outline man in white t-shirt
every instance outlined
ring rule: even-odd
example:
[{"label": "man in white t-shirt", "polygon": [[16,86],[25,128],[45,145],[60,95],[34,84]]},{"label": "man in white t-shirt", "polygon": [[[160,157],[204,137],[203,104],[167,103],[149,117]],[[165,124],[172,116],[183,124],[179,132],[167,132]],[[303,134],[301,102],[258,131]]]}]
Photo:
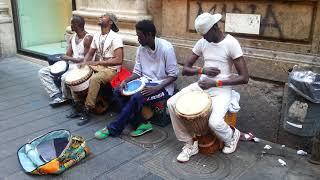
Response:
[{"label": "man in white t-shirt", "polygon": [[[84,64],[88,65],[95,71],[91,77],[89,85],[88,92],[81,115],[79,125],[84,125],[90,121],[89,114],[90,110],[95,109],[96,101],[101,85],[109,83],[118,72],[123,61],[123,42],[121,38],[117,33],[119,30],[116,24],[117,23],[117,19],[115,15],[110,13],[106,13],[100,17],[98,23],[101,28],[101,33],[95,35],[92,42],[91,47],[84,59]],[[73,98],[77,101],[82,100],[73,92]],[[95,55],[95,60],[92,59]]]},{"label": "man in white t-shirt", "polygon": [[[180,162],[187,162],[191,156],[198,153],[198,141],[193,141],[192,137],[186,128],[177,117],[175,111],[175,103],[180,96],[187,92],[194,91],[205,91],[212,97],[212,113],[209,119],[209,126],[224,143],[223,153],[229,154],[235,151],[241,133],[235,128],[230,126],[223,120],[230,104],[231,98],[232,85],[248,84],[249,77],[245,61],[244,62],[243,53],[239,43],[234,37],[228,34],[224,34],[219,28],[217,22],[223,17],[219,14],[215,14],[203,13],[196,18],[195,23],[195,30],[204,37],[198,41],[192,50],[193,54],[189,57],[184,65],[182,74],[187,76],[200,75],[199,81],[186,87],[169,99],[167,103],[174,131],[178,140],[184,142],[185,142],[182,152],[178,155],[177,160]],[[198,68],[193,66],[200,56],[204,58],[204,66]],[[234,65],[239,76],[231,77],[231,73],[232,65]]]},{"label": "man in white t-shirt", "polygon": [[[152,21],[148,20],[141,20],[136,25],[136,29],[138,40],[141,45],[137,50],[136,58],[136,62],[133,70],[133,74],[121,83],[120,87],[113,92],[118,106],[122,108],[120,113],[117,118],[106,127],[103,128],[95,133],[95,137],[99,139],[107,138],[109,135],[114,136],[119,136],[128,123],[135,123],[141,120],[136,117],[141,112],[142,106],[146,104],[151,104],[161,100],[166,99],[173,95],[174,87],[173,82],[177,79],[178,73],[177,61],[172,44],[163,39],[155,37],[156,33],[156,29]],[[141,91],[129,96],[122,95],[121,91],[127,87],[127,83],[135,79],[139,79],[145,82],[146,86]],[[132,136],[139,136],[147,132],[152,130],[152,126],[150,122],[146,122],[140,124],[136,130],[132,134]]]}]

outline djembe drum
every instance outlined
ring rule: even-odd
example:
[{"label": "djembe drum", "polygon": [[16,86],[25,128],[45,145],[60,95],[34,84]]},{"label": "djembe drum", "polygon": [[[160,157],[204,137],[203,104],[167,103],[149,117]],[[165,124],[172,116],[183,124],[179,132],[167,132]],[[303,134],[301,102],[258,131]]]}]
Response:
[{"label": "djembe drum", "polygon": [[85,65],[86,66],[78,67],[77,67],[73,69],[66,75],[65,82],[70,88],[73,92],[78,94],[82,94],[86,92],[89,86],[90,79],[93,73],[93,71],[89,66]]},{"label": "djembe drum", "polygon": [[[78,67],[78,66],[71,70],[66,76],[65,80],[66,84],[70,87],[71,91],[76,94],[84,100],[86,98],[89,86],[90,79],[93,73],[93,71],[89,66],[85,65],[85,66]],[[94,109],[92,109],[93,112],[97,114],[103,114],[108,109],[109,105],[109,104],[105,97],[101,91],[107,91],[111,90],[107,88],[102,86],[97,97],[96,101],[96,105]]]},{"label": "djembe drum", "polygon": [[61,77],[64,73],[68,71],[69,67],[69,65],[66,61],[60,60],[61,61],[57,61],[52,65],[50,67],[50,73],[53,77],[54,82],[59,88],[61,85]]},{"label": "djembe drum", "polygon": [[[194,136],[194,140],[198,140],[199,152],[203,154],[212,154],[222,149],[224,145],[222,141],[218,139],[214,132],[212,132],[208,126],[208,122],[212,111],[212,104],[211,97],[206,92],[200,91],[187,92],[189,93],[184,94],[177,99],[175,107],[175,111],[177,116],[183,123],[191,134]],[[225,121],[231,126],[235,126],[236,118],[236,113],[228,113],[225,117]]]},{"label": "djembe drum", "polygon": [[126,96],[130,96],[140,91],[145,87],[145,83],[142,81],[138,79],[134,80],[133,80],[127,83],[127,88],[122,90],[122,94]]}]

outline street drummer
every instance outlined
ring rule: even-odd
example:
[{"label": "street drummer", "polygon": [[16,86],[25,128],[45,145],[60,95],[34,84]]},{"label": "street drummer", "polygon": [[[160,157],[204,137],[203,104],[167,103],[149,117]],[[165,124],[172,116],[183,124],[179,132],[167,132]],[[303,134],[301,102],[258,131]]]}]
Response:
[{"label": "street drummer", "polygon": [[[188,76],[199,75],[200,77],[199,81],[186,87],[170,98],[167,102],[168,107],[174,131],[178,140],[184,142],[185,144],[177,158],[178,162],[184,162],[188,161],[190,157],[198,153],[198,145],[197,141],[193,141],[192,137],[186,128],[178,118],[175,112],[175,103],[180,96],[187,92],[196,91],[205,91],[211,96],[212,102],[212,112],[209,118],[209,126],[224,143],[223,153],[227,154],[235,152],[240,135],[240,131],[233,127],[231,127],[224,121],[224,117],[228,110],[231,99],[231,85],[247,84],[249,79],[248,71],[243,57],[243,53],[239,43],[234,37],[229,34],[224,34],[219,28],[218,23],[222,16],[219,14],[215,14],[203,13],[196,18],[195,23],[195,29],[203,37],[195,45],[192,50],[192,55],[189,57],[184,65],[182,74]],[[198,60],[201,55],[204,60],[204,67],[193,67],[194,63]],[[234,65],[238,75],[234,77],[231,74],[232,65]]]},{"label": "street drummer", "polygon": [[[71,27],[72,31],[76,32],[71,38],[71,40],[67,50],[66,55],[62,56],[61,60],[67,61],[69,64],[69,70],[72,69],[75,64],[82,62],[84,57],[89,50],[93,37],[88,33],[84,30],[85,21],[83,17],[77,15],[73,15],[71,22]],[[40,69],[38,73],[41,81],[45,89],[49,95],[52,100],[49,104],[52,106],[55,106],[64,102],[68,99],[71,99],[71,95],[65,83],[65,77],[66,73],[63,74],[61,78],[61,88],[55,84],[54,80],[54,76],[50,72],[52,66],[48,66]]]},{"label": "street drummer", "polygon": [[[107,138],[109,135],[114,136],[119,136],[128,123],[134,123],[138,121],[137,116],[141,111],[143,105],[166,99],[173,95],[174,90],[174,86],[173,82],[177,79],[178,73],[178,69],[175,52],[172,44],[165,40],[156,37],[156,29],[152,21],[146,20],[142,20],[136,24],[136,32],[140,45],[137,51],[135,64],[132,75],[121,83],[120,87],[114,91],[114,96],[117,97],[118,106],[122,108],[120,113],[115,120],[106,127],[99,130],[95,133],[95,137],[99,139]],[[140,91],[130,96],[123,96],[122,91],[126,89],[126,86],[129,86],[130,82],[135,79],[139,79],[145,82],[146,86]],[[136,136],[141,135],[153,129],[149,121],[141,124],[133,133]]]},{"label": "street drummer", "polygon": [[[101,85],[109,83],[117,74],[120,70],[123,60],[123,42],[121,38],[117,33],[119,30],[117,26],[117,18],[114,14],[106,13],[101,16],[98,21],[98,25],[100,26],[101,32],[95,35],[89,51],[85,57],[83,64],[89,65],[94,71],[93,75],[91,77],[88,90],[88,93],[84,103],[84,107],[81,114],[80,121],[77,125],[84,125],[90,121],[90,111],[94,109],[96,105],[97,98]],[[80,103],[82,98],[73,93],[74,100]],[[95,56],[95,59],[92,58]]]}]

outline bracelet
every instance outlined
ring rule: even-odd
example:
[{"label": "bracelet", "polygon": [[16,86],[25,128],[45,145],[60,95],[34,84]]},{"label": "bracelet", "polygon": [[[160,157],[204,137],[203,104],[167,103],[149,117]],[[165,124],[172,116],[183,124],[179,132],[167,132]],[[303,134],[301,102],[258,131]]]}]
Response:
[{"label": "bracelet", "polygon": [[222,87],[223,85],[222,81],[221,80],[217,80],[216,83],[216,87]]},{"label": "bracelet", "polygon": [[203,71],[203,68],[199,67],[198,68],[198,75],[201,75]]}]

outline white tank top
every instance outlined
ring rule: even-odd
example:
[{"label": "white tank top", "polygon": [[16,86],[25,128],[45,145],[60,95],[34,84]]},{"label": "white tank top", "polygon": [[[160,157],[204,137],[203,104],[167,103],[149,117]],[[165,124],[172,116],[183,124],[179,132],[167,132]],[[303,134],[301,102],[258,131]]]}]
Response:
[{"label": "white tank top", "polygon": [[84,40],[88,34],[89,35],[91,36],[88,32],[78,44],[77,45],[75,39],[77,34],[74,35],[71,40],[72,47],[73,53],[73,57],[76,58],[84,58]]}]

